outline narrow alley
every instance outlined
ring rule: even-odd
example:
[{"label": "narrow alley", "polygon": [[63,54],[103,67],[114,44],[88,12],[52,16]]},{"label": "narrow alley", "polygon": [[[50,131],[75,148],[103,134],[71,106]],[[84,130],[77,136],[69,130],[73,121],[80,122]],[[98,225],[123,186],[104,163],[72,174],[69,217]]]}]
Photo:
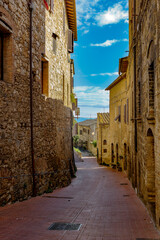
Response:
[{"label": "narrow alley", "polygon": [[[160,237],[154,226],[152,221],[148,214],[146,209],[135,193],[129,181],[124,173],[102,166],[98,165],[95,158],[91,157],[84,157],[82,162],[80,161],[76,163],[78,169],[77,176],[68,187],[56,190],[52,193],[42,195],[23,202],[18,202],[13,205],[7,205],[0,210],[0,239],[5,240],[130,240],[159,239]],[[54,223],[66,223],[81,224],[78,230],[69,231],[63,230],[49,230],[49,227]]]}]

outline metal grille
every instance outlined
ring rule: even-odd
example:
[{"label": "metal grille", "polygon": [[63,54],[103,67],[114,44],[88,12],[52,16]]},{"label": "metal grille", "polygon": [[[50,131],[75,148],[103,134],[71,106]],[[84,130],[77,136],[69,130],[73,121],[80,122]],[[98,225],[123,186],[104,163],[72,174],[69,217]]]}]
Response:
[{"label": "metal grille", "polygon": [[160,239],[147,238],[136,238],[136,240],[160,240]]},{"label": "metal grille", "polygon": [[42,196],[45,198],[49,198],[62,199],[73,199],[73,197],[65,197],[51,196]]},{"label": "metal grille", "polygon": [[66,223],[54,223],[47,229],[50,230],[59,230],[72,231],[76,231],[74,230],[79,231],[80,229],[82,224],[78,224]]}]

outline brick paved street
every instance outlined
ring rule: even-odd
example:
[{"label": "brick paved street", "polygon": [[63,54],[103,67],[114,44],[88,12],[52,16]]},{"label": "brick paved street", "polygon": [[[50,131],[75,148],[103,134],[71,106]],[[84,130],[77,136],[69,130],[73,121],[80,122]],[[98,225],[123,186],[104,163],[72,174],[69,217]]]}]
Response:
[{"label": "brick paved street", "polygon": [[[3,240],[125,240],[148,239],[160,239],[159,235],[154,226],[145,208],[141,202],[137,197],[128,180],[123,173],[118,172],[109,168],[98,166],[95,158],[84,158],[84,162],[78,162],[77,165],[78,169],[77,178],[73,180],[71,185],[63,189],[57,190],[52,193],[30,199],[30,200],[6,206],[0,209],[0,239]],[[47,230],[53,222],[80,223],[82,225],[79,231],[59,231]],[[120,185],[123,183],[127,183],[129,185]]]}]

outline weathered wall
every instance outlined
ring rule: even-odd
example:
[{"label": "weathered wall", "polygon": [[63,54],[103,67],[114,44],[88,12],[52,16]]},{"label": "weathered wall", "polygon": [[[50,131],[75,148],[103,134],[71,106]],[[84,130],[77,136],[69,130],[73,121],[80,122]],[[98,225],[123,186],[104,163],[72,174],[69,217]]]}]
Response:
[{"label": "weathered wall", "polygon": [[[11,65],[13,74],[14,75],[4,81],[0,80],[0,174],[0,205],[22,199],[24,199],[32,195],[32,167],[30,141],[30,95],[29,58],[29,16],[28,1],[8,1],[0,0],[0,10],[14,31],[11,35],[12,41],[12,58],[13,64]],[[44,7],[43,0],[41,4],[36,0],[33,15],[33,109],[34,143],[35,168],[36,172],[36,187],[37,193],[42,193],[45,191],[50,191],[55,188],[65,186],[69,184],[71,180],[70,167],[70,161],[73,161],[72,150],[72,138],[71,134],[72,118],[72,113],[70,109],[64,106],[63,102],[59,96],[54,93],[57,89],[52,89],[52,84],[50,84],[50,96],[58,100],[45,97],[41,93],[41,55],[44,50],[47,41],[46,52],[50,50],[50,40],[46,41],[47,33],[46,28],[54,26],[53,22],[48,21],[49,27],[45,26],[45,20],[48,16],[49,12]],[[62,79],[62,71],[68,80],[70,80],[68,66],[66,63],[67,55],[67,46],[62,38],[59,45],[59,59],[56,60],[57,64],[61,70],[56,72],[53,66],[55,62],[50,61],[50,69],[49,84],[54,82],[57,88],[62,88],[61,81],[55,82],[52,75],[58,74],[57,79]],[[61,18],[62,18],[61,6],[58,5],[58,1],[55,1],[54,14],[58,16],[58,11],[61,11],[59,15],[55,22],[58,21],[59,31],[62,32],[63,26]],[[52,56],[48,53],[49,61]],[[68,38],[65,35],[64,39]],[[60,39],[62,34],[60,33]]]},{"label": "weathered wall", "polygon": [[[132,139],[130,137],[130,141],[132,144],[132,177],[131,175],[133,186],[136,188],[139,195],[143,200],[147,206],[156,222],[159,228],[160,210],[160,195],[159,191],[160,187],[160,168],[159,159],[160,155],[159,148],[159,134],[160,130],[159,125],[159,86],[160,82],[159,77],[159,28],[160,24],[159,11],[159,1],[155,0],[151,1],[146,0],[140,1],[136,1],[136,18],[133,12],[134,6],[132,1],[130,0],[130,61],[129,59],[130,79],[133,93],[135,89],[137,95],[133,94],[132,101],[133,122],[131,128],[132,129],[131,133]],[[135,123],[137,123],[137,152],[135,146]],[[152,83],[152,76],[150,69],[152,63],[154,63],[153,69],[154,75]],[[136,99],[136,120],[135,117],[135,108],[134,99]],[[134,89],[134,74],[135,72],[136,86]],[[136,56],[135,60],[136,64],[134,66],[134,48]],[[152,89],[152,84],[154,84],[154,88]]]}]

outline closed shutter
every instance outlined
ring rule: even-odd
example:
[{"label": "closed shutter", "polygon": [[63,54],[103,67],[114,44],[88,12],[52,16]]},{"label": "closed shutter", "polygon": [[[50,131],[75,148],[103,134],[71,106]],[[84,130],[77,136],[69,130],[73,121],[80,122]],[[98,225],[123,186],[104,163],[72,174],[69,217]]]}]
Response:
[{"label": "closed shutter", "polygon": [[68,33],[68,51],[69,53],[73,53],[73,34],[71,30],[69,28]]},{"label": "closed shutter", "polygon": [[54,0],[50,0],[50,8],[52,12],[54,8]]},{"label": "closed shutter", "polygon": [[127,116],[127,125],[129,122],[129,99],[127,99],[127,114],[126,112]]},{"label": "closed shutter", "polygon": [[63,32],[65,35],[65,8],[63,8]]},{"label": "closed shutter", "polygon": [[126,103],[124,106],[124,121],[126,124]]},{"label": "closed shutter", "polygon": [[121,122],[121,106],[118,107],[118,114],[119,112],[118,116],[119,114],[119,122]]}]

